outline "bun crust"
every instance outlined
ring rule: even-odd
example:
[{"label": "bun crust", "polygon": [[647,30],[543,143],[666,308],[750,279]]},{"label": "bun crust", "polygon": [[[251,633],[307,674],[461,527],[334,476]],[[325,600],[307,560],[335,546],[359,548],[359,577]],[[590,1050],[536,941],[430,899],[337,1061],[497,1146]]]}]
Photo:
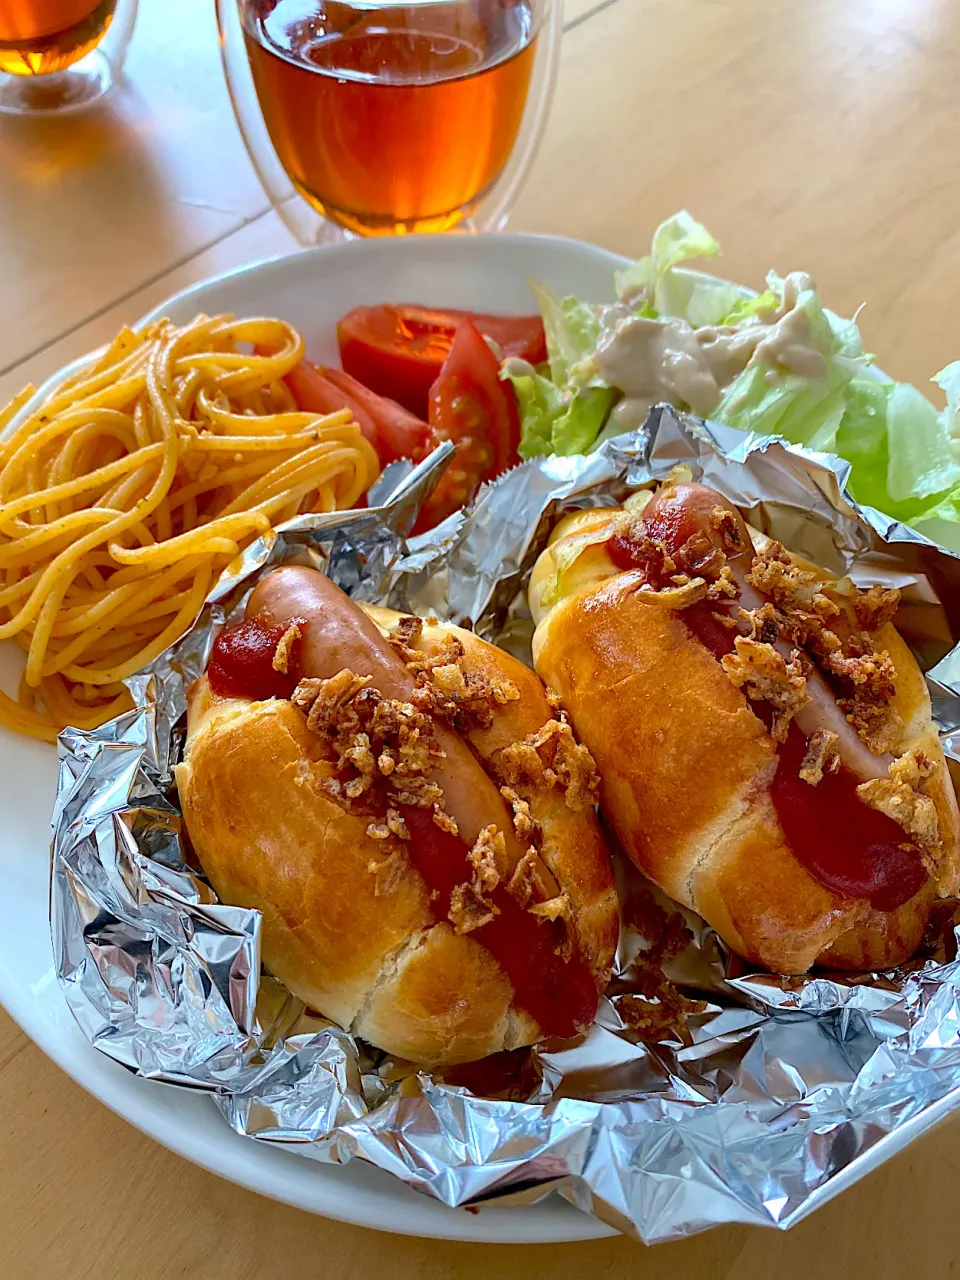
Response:
[{"label": "bun crust", "polygon": [[[641,587],[642,573],[617,571],[600,543],[589,544],[578,560],[566,559],[555,543],[542,555],[531,581],[531,608],[541,618],[534,641],[535,666],[547,686],[558,693],[577,733],[595,756],[601,781],[601,805],[630,858],[667,893],[705,918],[737,952],[753,963],[781,973],[802,973],[815,963],[857,969],[891,966],[917,950],[934,896],[954,893],[958,880],[958,813],[952,785],[932,719],[925,682],[909,649],[890,623],[876,633],[877,647],[888,651],[896,670],[895,706],[905,727],[893,754],[921,748],[935,767],[924,788],[936,805],[943,848],[936,877],[897,911],[876,912],[867,901],[840,898],[808,873],[785,840],[769,791],[777,766],[777,744],[715,659],[686,629],[681,614]],[[577,537],[602,529],[602,518],[592,511],[569,518],[560,536]]]},{"label": "bun crust", "polygon": [[[377,869],[384,861],[382,845],[366,833],[369,819],[346,811],[320,785],[333,772],[302,712],[292,702],[217,698],[204,677],[191,688],[185,758],[177,770],[177,783],[190,838],[204,870],[222,900],[262,911],[263,961],[274,974],[309,1005],[388,1052],[430,1065],[461,1063],[535,1042],[542,1034],[534,1019],[513,1004],[513,986],[493,955],[471,933],[459,934],[445,921],[437,923],[423,880],[409,860],[378,879]],[[559,791],[545,793],[530,804],[543,828],[542,856],[571,904],[571,927],[600,992],[605,987],[617,938],[617,908],[609,857],[593,813],[568,809]],[[552,714],[539,679],[514,659],[464,632],[463,672],[485,665],[522,688],[522,698],[499,709],[490,728],[468,738],[481,760],[539,728]],[[422,644],[440,644],[448,628],[429,628]],[[401,617],[376,610],[377,621],[385,630]]]}]

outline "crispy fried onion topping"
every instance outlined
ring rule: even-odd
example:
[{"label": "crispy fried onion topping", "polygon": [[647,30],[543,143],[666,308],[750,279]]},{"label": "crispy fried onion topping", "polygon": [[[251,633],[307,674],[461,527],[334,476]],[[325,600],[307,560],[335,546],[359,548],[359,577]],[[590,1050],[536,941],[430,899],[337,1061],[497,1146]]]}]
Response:
[{"label": "crispy fried onion topping", "polygon": [[540,901],[543,897],[538,857],[534,848],[530,846],[517,864],[506,888],[522,908],[528,908],[530,904]]},{"label": "crispy fried onion topping", "polygon": [[696,530],[675,553],[674,558],[679,570],[692,576],[702,577],[709,582],[717,580],[726,564],[727,557],[725,552],[716,542],[715,538],[705,530]]},{"label": "crispy fried onion topping", "polygon": [[890,703],[895,693],[895,670],[888,653],[866,655],[860,658],[843,659],[839,654],[834,668],[851,691],[850,696],[838,698],[838,705],[861,739],[874,754],[881,755],[894,749],[902,734],[902,721]]},{"label": "crispy fried onion topping", "polygon": [[441,805],[434,805],[433,818],[434,823],[443,831],[454,836],[459,835],[459,829],[456,821],[453,816],[446,812]]},{"label": "crispy fried onion topping", "polygon": [[327,680],[306,678],[299,683],[291,700],[306,714],[308,727],[313,733],[326,734],[335,729],[341,710],[353,701],[361,690],[370,684],[372,678],[359,676],[345,667],[333,677]]},{"label": "crispy fried onion topping", "polygon": [[826,774],[834,774],[840,766],[839,739],[837,734],[829,730],[815,730],[808,740],[805,754],[799,772],[800,779],[815,787]]},{"label": "crispy fried onion topping", "polygon": [[709,586],[705,579],[700,577],[690,579],[686,574],[672,576],[674,585],[657,589],[645,586],[642,589],[645,598],[649,596],[667,608],[681,610],[708,598]]},{"label": "crispy fried onion topping", "polygon": [[877,630],[891,621],[899,608],[900,600],[900,591],[894,588],[885,588],[875,585],[857,595],[854,601],[854,610],[858,623],[863,630],[870,632]]},{"label": "crispy fried onion topping", "polygon": [[402,846],[392,845],[386,848],[384,856],[370,861],[367,865],[367,870],[374,878],[374,897],[390,896],[400,887],[408,864]]},{"label": "crispy fried onion topping", "polygon": [[520,742],[501,749],[491,760],[491,765],[501,783],[511,788],[524,787],[536,791],[547,791],[558,785],[562,788],[567,806],[576,811],[592,807],[596,803],[599,781],[594,760],[587,748],[577,743],[569,725],[561,712],[561,718],[548,720],[541,728]]},{"label": "crispy fried onion topping", "polygon": [[[677,551],[670,553],[662,541],[650,536],[641,513],[625,510],[615,519],[613,529],[618,536],[628,540],[638,563],[646,563],[644,592],[649,592],[668,608],[683,609],[703,600],[726,601],[738,598],[740,589],[727,562],[727,551],[737,555],[742,549],[742,539],[736,519],[728,510],[718,507],[711,513],[710,522],[713,533],[703,530],[694,532]],[[717,545],[717,532],[723,545]]]},{"label": "crispy fried onion topping", "polygon": [[336,754],[338,776],[324,779],[322,786],[341,802],[358,801],[378,780],[385,780],[390,802],[433,808],[443,805],[442,788],[426,776],[444,753],[436,741],[431,718],[410,703],[383,697],[376,689],[369,687],[371,681],[345,668],[328,680],[309,678],[300,681],[291,700],[306,714],[308,729],[327,739]]},{"label": "crispy fried onion topping", "polygon": [[404,616],[389,640],[419,684],[415,700],[421,709],[449,721],[459,732],[465,733],[490,726],[498,709],[520,698],[518,687],[511,680],[468,669],[464,662],[464,645],[458,636],[450,635],[444,636],[438,652],[428,656],[416,649],[422,633],[422,619]]},{"label": "crispy fried onion topping", "polygon": [[795,647],[808,649],[825,672],[839,685],[838,705],[864,743],[877,755],[893,750],[900,736],[903,725],[891,704],[895,694],[895,669],[887,652],[878,652],[872,634],[893,617],[901,599],[898,590],[875,586],[852,597],[852,615],[826,593],[821,577],[794,564],[780,543],[772,542],[756,555],[747,580],[770,599],[761,609],[742,614],[751,626],[751,637],[772,643],[778,638],[787,638]]},{"label": "crispy fried onion topping", "polygon": [[[517,864],[506,886],[507,890],[520,906],[538,918],[561,922],[565,927],[556,953],[567,959],[572,954],[574,929],[570,902],[565,892],[551,895],[551,885],[544,876],[544,865],[539,856],[543,837],[542,829],[534,816],[530,801],[512,786],[506,785],[500,787],[501,794],[512,808],[514,828],[520,842],[528,847]],[[535,788],[527,786],[528,794],[535,796]],[[538,780],[542,776],[535,770]],[[544,773],[542,780],[547,781]]]},{"label": "crispy fried onion topping", "polygon": [[470,881],[453,888],[448,916],[457,934],[466,934],[488,923],[499,913],[490,896],[497,887],[506,870],[506,852],[503,834],[491,825],[481,830],[468,856],[472,871]]},{"label": "crispy fried onion topping", "polygon": [[939,823],[934,799],[925,791],[925,786],[935,773],[935,763],[919,749],[901,755],[889,765],[889,779],[871,779],[858,785],[856,794],[867,804],[893,820],[928,853],[936,853],[940,846]]},{"label": "crispy fried onion topping", "polygon": [[530,914],[541,920],[562,926],[555,935],[557,939],[554,951],[564,961],[570,960],[574,949],[574,927],[572,907],[566,891],[562,891],[549,899],[532,902],[527,908]]},{"label": "crispy fried onion topping", "polygon": [[272,669],[282,674],[288,674],[289,662],[293,647],[302,637],[302,633],[297,623],[293,622],[288,626],[277,645],[272,662]]},{"label": "crispy fried onion topping", "polygon": [[625,905],[625,914],[630,924],[648,945],[637,956],[632,967],[631,982],[637,989],[614,999],[618,1014],[633,1036],[640,1042],[655,1043],[675,1035],[685,1044],[693,1043],[687,1019],[705,1010],[706,1003],[684,996],[667,976],[665,969],[693,940],[682,914],[678,912],[668,913],[656,900],[651,890],[631,895]]},{"label": "crispy fried onion topping", "polygon": [[709,518],[711,527],[720,534],[722,541],[727,552],[736,555],[745,550],[740,521],[730,509],[717,506],[711,513]]},{"label": "crispy fried onion topping", "polygon": [[[447,834],[460,835],[455,818],[444,809],[442,788],[428,776],[443,752],[436,740],[431,716],[411,703],[385,698],[370,685],[370,680],[345,668],[330,679],[302,679],[292,700],[306,715],[308,728],[326,740],[337,769],[334,776],[320,779],[320,786],[348,809],[369,816],[365,834],[380,844],[383,856],[371,861],[367,870],[376,877],[376,894],[391,893],[397,885],[405,862],[403,844],[411,837],[400,806],[409,805],[432,809],[433,822]],[[449,918],[459,932],[469,932],[488,922],[497,912],[490,896],[506,873],[505,836],[492,825],[483,830],[467,856],[473,869],[470,879],[452,893]],[[592,757],[574,743],[568,726],[552,720],[528,741],[539,780],[564,787],[568,804],[575,808],[585,795],[594,795],[596,784]],[[506,886],[530,912],[551,919],[567,919],[568,909],[551,894],[537,853],[541,835],[527,799],[506,783],[500,790],[512,809],[514,829],[527,850]]]},{"label": "crispy fried onion topping", "polygon": [[538,917],[552,921],[560,920],[567,921],[571,920],[571,908],[568,896],[565,892],[561,893],[545,901],[539,902],[529,906],[530,913]]},{"label": "crispy fried onion topping", "polygon": [[740,594],[740,588],[729,565],[724,565],[716,579],[710,583],[707,593],[708,598],[719,602],[736,599]]},{"label": "crispy fried onion topping", "polygon": [[387,840],[392,836],[404,840],[410,840],[409,831],[402,816],[396,808],[388,807],[384,820],[380,822],[373,821],[367,825],[366,833],[370,838],[378,840]]},{"label": "crispy fried onion topping", "polygon": [[749,628],[749,638],[761,643],[775,644],[788,629],[785,618],[769,600],[762,607],[752,610],[739,610],[740,617]]},{"label": "crispy fried onion topping", "polygon": [[794,563],[781,543],[772,540],[755,555],[747,580],[762,594],[770,598],[785,611],[806,610],[823,619],[835,616],[840,612],[840,608],[821,591],[822,579],[818,574],[803,569]]},{"label": "crispy fried onion topping", "polygon": [[795,714],[809,702],[801,654],[795,650],[789,662],[770,644],[739,635],[735,640],[735,653],[724,655],[720,663],[734,685],[743,691],[749,699],[768,703],[773,711],[771,734],[776,742],[786,742],[790,722]]},{"label": "crispy fried onion topping", "polygon": [[661,588],[653,593],[659,602],[670,608],[682,609],[705,599],[722,603],[739,598],[740,589],[729,565],[724,564],[715,578],[709,582],[703,577],[691,577],[685,573],[672,574],[670,580],[673,586]]},{"label": "crispy fried onion topping", "polygon": [[519,793],[509,786],[501,786],[500,793],[512,808],[514,829],[518,839],[521,843],[526,845],[539,843],[541,836],[541,831],[539,825],[534,818],[528,801],[519,795]]}]

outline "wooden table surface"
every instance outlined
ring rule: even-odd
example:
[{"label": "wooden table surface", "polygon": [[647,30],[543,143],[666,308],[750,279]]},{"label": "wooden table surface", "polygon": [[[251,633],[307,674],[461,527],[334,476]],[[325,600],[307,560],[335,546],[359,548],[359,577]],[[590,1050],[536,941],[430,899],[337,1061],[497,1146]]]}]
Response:
[{"label": "wooden table surface", "polygon": [[[960,110],[956,73],[960,44],[960,5],[943,0],[568,0],[561,80],[547,136],[511,226],[578,237],[627,253],[641,253],[658,220],[683,205],[707,223],[725,246],[724,273],[757,286],[768,268],[810,270],[832,308],[847,315],[866,299],[861,328],[888,373],[920,382],[960,352],[960,329],[954,321],[960,270]],[[379,1277],[648,1277],[865,1277],[953,1275],[959,1242],[960,1121],[948,1122],[791,1233],[730,1228],[648,1251],[624,1239],[551,1247],[469,1246],[392,1237],[319,1219],[260,1198],[185,1163],[115,1117],[62,1074],[0,1012],[0,1278],[271,1280],[280,1274]],[[210,0],[143,0],[124,83],[93,111],[57,121],[0,121],[0,400],[103,340],[174,291],[226,268],[294,247],[260,190],[228,110]]]}]

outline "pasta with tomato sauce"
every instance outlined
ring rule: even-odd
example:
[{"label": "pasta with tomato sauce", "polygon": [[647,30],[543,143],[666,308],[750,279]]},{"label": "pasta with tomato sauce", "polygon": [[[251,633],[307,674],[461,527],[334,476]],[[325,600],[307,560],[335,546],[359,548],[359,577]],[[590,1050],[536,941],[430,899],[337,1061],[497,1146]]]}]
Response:
[{"label": "pasta with tomato sauce", "polygon": [[[0,724],[51,743],[66,724],[92,729],[133,705],[123,681],[154,659],[191,625],[221,571],[248,543],[299,513],[354,507],[379,473],[379,458],[347,409],[325,414],[301,410],[283,379],[304,357],[304,340],[294,327],[278,319],[200,316],[182,327],[161,319],[135,331],[125,327],[108,347],[62,383],[0,442],[0,639],[15,639],[27,654],[17,699],[0,692]],[[30,387],[0,411],[0,430],[9,429],[33,393]]]}]

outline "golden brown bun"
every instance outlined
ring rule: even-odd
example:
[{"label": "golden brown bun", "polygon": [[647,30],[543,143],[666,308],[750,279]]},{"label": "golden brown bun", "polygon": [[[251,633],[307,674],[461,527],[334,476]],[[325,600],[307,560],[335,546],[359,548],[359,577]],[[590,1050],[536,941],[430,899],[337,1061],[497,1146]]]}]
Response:
[{"label": "golden brown bun", "polygon": [[[529,1015],[513,1005],[513,986],[491,953],[471,934],[459,935],[446,922],[436,923],[422,879],[411,864],[405,863],[393,883],[377,892],[376,866],[383,860],[382,847],[366,833],[368,819],[348,813],[318,785],[330,772],[300,710],[288,701],[253,702],[215,697],[204,677],[191,688],[185,759],[176,773],[186,823],[200,862],[221,899],[263,911],[263,960],[273,973],[308,1004],[374,1044],[400,1056],[428,1064],[455,1064],[536,1042],[541,1030]],[[598,993],[605,986],[617,938],[616,899],[608,856],[594,814],[569,810],[559,792],[544,794],[535,815],[543,826],[543,857],[571,902],[573,928],[582,954],[594,973]],[[494,750],[541,726],[551,714],[543,689],[534,674],[505,654],[466,634],[463,670],[486,663],[522,687],[523,697],[498,711],[493,727],[472,744],[481,757]],[[380,615],[391,626],[399,615]]]},{"label": "golden brown bun", "polygon": [[673,898],[700,913],[741,956],[774,971],[799,974],[816,962],[845,968],[884,967],[901,961],[917,949],[934,895],[952,894],[958,885],[958,815],[953,789],[932,720],[925,682],[910,651],[890,623],[876,633],[877,646],[889,652],[897,671],[895,706],[905,726],[896,754],[920,747],[936,766],[926,788],[937,806],[943,850],[936,879],[895,912],[877,912],[865,901],[841,899],[812,878],[785,841],[768,789],[777,768],[776,745],[741,693],[736,690],[714,657],[690,636],[678,613],[640,589],[642,575],[615,569],[601,542],[589,543],[575,560],[573,541],[603,530],[602,516],[589,511],[571,516],[537,564],[531,579],[531,609],[540,620],[533,647],[537,673],[559,695],[579,737],[595,756],[601,780],[601,805],[630,858]]}]

